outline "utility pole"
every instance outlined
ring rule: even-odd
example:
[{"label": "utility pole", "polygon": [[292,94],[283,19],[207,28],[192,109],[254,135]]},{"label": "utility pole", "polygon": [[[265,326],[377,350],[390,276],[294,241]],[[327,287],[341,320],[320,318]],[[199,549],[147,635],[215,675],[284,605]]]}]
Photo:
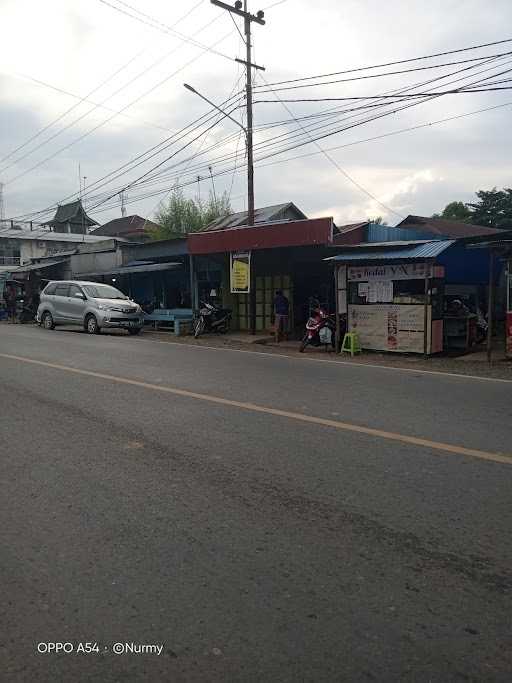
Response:
[{"label": "utility pole", "polygon": [[243,63],[246,67],[246,90],[247,124],[246,134],[248,169],[247,179],[248,211],[248,218],[247,223],[251,226],[255,224],[254,179],[253,154],[253,121],[252,98],[252,68],[264,70],[264,68],[252,63],[251,58],[251,26],[252,22],[265,26],[264,16],[264,12],[260,10],[256,15],[252,15],[248,10],[247,5],[247,0],[243,1],[239,0],[232,6],[218,0],[211,0],[212,4],[239,16],[244,19],[244,29],[246,48],[246,60],[236,59],[237,62]]}]

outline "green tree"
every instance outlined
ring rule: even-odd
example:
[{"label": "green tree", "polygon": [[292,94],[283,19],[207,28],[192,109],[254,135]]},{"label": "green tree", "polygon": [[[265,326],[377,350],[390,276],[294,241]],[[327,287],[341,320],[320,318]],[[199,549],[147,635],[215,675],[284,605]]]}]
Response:
[{"label": "green tree", "polygon": [[206,203],[198,199],[186,198],[182,189],[176,186],[172,190],[171,195],[167,203],[161,205],[155,216],[155,221],[160,227],[152,232],[152,239],[170,239],[183,237],[188,233],[198,231],[220,217],[228,216],[232,211],[227,193],[215,198],[211,192]]},{"label": "green tree", "polygon": [[383,225],[385,226],[389,224],[387,222],[383,220],[382,216],[378,216],[373,218],[371,217],[370,217],[366,220],[370,223],[373,223],[379,225]]},{"label": "green tree", "polygon": [[446,206],[441,214],[434,214],[432,218],[440,218],[464,222],[471,222],[472,214],[471,210],[467,206],[467,205],[460,201],[453,201]]},{"label": "green tree", "polygon": [[512,188],[506,188],[500,190],[494,189],[487,191],[481,190],[476,193],[479,201],[474,203],[468,203],[467,206],[471,211],[471,222],[475,224],[490,227],[501,229],[512,229]]}]

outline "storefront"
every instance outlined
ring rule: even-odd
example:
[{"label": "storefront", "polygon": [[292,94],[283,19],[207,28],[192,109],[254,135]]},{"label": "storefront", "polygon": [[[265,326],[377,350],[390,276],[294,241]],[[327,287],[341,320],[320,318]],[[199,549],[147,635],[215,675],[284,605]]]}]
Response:
[{"label": "storefront", "polygon": [[194,233],[189,235],[189,247],[193,260],[196,299],[215,295],[217,302],[233,309],[233,325],[236,329],[253,333],[267,333],[272,330],[274,320],[273,303],[276,291],[280,289],[290,302],[290,327],[302,326],[308,314],[307,307],[308,297],[315,295],[323,301],[326,296],[334,309],[334,289],[331,269],[323,260],[329,252],[328,246],[332,245],[333,223],[331,218],[294,220]]},{"label": "storefront", "polygon": [[433,354],[443,351],[444,286],[445,268],[435,263],[435,257],[454,243],[447,240],[425,244],[381,245],[359,248],[332,258],[336,268],[337,304],[338,325],[350,332],[357,332],[362,349],[379,351]]}]

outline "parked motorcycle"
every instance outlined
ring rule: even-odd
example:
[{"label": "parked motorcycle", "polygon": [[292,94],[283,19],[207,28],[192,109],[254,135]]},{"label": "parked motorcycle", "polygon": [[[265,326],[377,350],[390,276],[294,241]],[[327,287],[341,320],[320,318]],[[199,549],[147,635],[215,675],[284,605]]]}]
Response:
[{"label": "parked motorcycle", "polygon": [[304,352],[305,348],[309,345],[319,346],[323,345],[335,348],[335,323],[334,316],[329,314],[319,306],[312,310],[311,314],[306,324],[306,332],[302,340],[300,348],[300,352]]},{"label": "parked motorcycle", "polygon": [[210,332],[225,333],[229,331],[232,315],[232,310],[219,307],[211,303],[205,302],[201,302],[201,306],[198,317],[195,322],[194,329],[194,337],[197,338],[205,332]]}]

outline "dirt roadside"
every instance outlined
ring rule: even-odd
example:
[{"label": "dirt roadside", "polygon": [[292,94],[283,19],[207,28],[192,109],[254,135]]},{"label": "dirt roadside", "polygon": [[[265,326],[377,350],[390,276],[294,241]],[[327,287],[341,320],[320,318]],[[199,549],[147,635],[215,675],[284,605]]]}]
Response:
[{"label": "dirt roadside", "polygon": [[308,347],[302,355],[299,351],[299,342],[284,342],[277,344],[268,341],[264,343],[252,343],[248,341],[240,341],[238,334],[233,338],[228,335],[206,335],[196,340],[191,336],[177,336],[164,331],[145,330],[141,339],[157,341],[164,343],[181,344],[203,347],[226,349],[263,354],[279,355],[304,360],[313,360],[355,365],[374,365],[392,368],[475,376],[484,378],[501,379],[512,381],[512,360],[506,360],[501,351],[495,350],[491,365],[481,358],[485,355],[481,352],[456,358],[440,356],[426,359],[415,355],[398,355],[374,352],[365,352],[352,358],[347,354],[337,354],[317,348]]}]

